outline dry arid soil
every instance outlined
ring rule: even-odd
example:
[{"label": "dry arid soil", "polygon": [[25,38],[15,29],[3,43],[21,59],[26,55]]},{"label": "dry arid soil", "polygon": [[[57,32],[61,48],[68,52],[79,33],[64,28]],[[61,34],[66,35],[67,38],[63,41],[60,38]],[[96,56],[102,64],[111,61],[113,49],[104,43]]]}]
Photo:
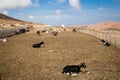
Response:
[{"label": "dry arid soil", "polygon": [[[8,42],[4,43],[0,40],[0,80],[120,80],[120,50],[112,46],[108,47],[104,46],[99,39],[93,37],[82,33],[76,32],[77,33],[69,32],[62,32],[57,35],[59,36],[54,36],[50,34],[45,33],[41,34],[43,36],[39,36],[34,32],[29,32],[31,33],[27,33],[10,37],[8,38]],[[75,76],[71,76],[62,74],[62,70],[64,66],[69,65],[76,65],[81,63],[82,62],[86,62],[84,63],[88,66],[85,70],[90,72],[91,73],[81,72]],[[31,47],[35,43],[39,42],[44,41],[45,44],[40,48],[35,49]]]},{"label": "dry arid soil", "polygon": [[100,30],[120,30],[120,22],[104,22],[100,23],[91,25],[88,26],[87,29],[91,29]]}]

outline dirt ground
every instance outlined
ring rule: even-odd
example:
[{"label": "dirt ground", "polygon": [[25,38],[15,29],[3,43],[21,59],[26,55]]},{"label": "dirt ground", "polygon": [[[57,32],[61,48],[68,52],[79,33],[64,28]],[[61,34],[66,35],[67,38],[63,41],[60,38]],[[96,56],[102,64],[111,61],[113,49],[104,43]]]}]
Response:
[{"label": "dirt ground", "polygon": [[[50,34],[44,33],[40,36],[33,32],[34,33],[27,33],[10,37],[8,38],[8,42],[4,43],[0,40],[0,80],[120,80],[120,50],[112,46],[108,47],[104,46],[99,39],[93,37],[82,33],[76,32],[77,33],[69,32],[62,32],[57,35],[59,36],[54,36]],[[84,70],[91,72],[89,73],[82,73],[82,72],[75,76],[71,76],[63,74],[62,75],[62,70],[64,66],[69,65],[76,65],[82,63],[80,62],[85,62],[87,66],[88,67]],[[38,49],[32,48],[32,44],[43,41],[46,43],[41,47],[43,48],[36,48]]]}]

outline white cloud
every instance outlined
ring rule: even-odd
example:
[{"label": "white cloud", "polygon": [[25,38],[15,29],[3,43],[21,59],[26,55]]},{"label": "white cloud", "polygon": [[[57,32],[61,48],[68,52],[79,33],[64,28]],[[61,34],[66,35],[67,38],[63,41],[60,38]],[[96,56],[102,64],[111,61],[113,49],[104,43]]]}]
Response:
[{"label": "white cloud", "polygon": [[10,9],[23,8],[27,7],[32,5],[32,1],[30,0],[0,0],[0,9]]},{"label": "white cloud", "polygon": [[32,16],[28,16],[28,19],[34,19],[34,16],[30,15]]},{"label": "white cloud", "polygon": [[67,0],[49,0],[48,3],[51,4],[56,4],[63,3]]},{"label": "white cloud", "polygon": [[105,9],[106,8],[103,8],[102,6],[97,9],[100,11],[101,11]]},{"label": "white cloud", "polygon": [[[74,19],[77,19],[76,15],[74,16],[75,15],[63,14],[59,15],[55,14],[51,14],[51,15],[40,16],[38,20],[41,22],[48,24],[54,25],[58,25],[65,24],[67,21],[67,23],[71,23],[74,17]],[[37,20],[37,19],[36,18],[36,20]]]},{"label": "white cloud", "polygon": [[39,0],[34,0],[33,6],[36,7],[38,7],[40,2]]},{"label": "white cloud", "polygon": [[60,10],[56,10],[56,14],[61,14],[63,12]]},{"label": "white cloud", "polygon": [[2,13],[6,15],[8,15],[9,12],[6,10],[5,9]]},{"label": "white cloud", "polygon": [[69,2],[70,6],[78,10],[82,9],[81,8],[81,5],[79,4],[80,2],[80,0],[69,0]]},{"label": "white cloud", "polygon": [[22,13],[18,13],[18,15],[22,16],[24,14]]},{"label": "white cloud", "polygon": [[58,0],[58,2],[62,3],[66,1],[67,0]]}]

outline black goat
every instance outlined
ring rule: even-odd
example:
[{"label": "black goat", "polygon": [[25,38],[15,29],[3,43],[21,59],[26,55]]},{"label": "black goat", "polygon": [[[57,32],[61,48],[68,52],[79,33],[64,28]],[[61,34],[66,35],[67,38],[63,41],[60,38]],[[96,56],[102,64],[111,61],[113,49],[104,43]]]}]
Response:
[{"label": "black goat", "polygon": [[19,29],[15,31],[15,34],[21,34],[26,32],[27,31],[23,28],[21,29]]},{"label": "black goat", "polygon": [[85,63],[81,63],[80,65],[68,65],[63,68],[63,70],[62,74],[67,74],[68,72],[71,76],[72,74],[73,73],[78,73],[82,71],[80,70],[82,67],[85,68],[86,68],[86,67]]},{"label": "black goat", "polygon": [[58,32],[56,32],[52,35],[57,36],[58,34]]},{"label": "black goat", "polygon": [[41,36],[40,31],[35,32],[40,36],[40,34]]},{"label": "black goat", "polygon": [[105,46],[110,46],[110,43],[102,39],[101,41],[102,41]]},{"label": "black goat", "polygon": [[44,33],[48,30],[41,30],[41,33]]},{"label": "black goat", "polygon": [[74,28],[73,27],[72,32],[76,32],[76,29]]},{"label": "black goat", "polygon": [[44,42],[39,42],[41,43],[33,44],[32,48],[33,47],[34,48],[40,48],[43,43],[44,45]]},{"label": "black goat", "polygon": [[50,34],[54,34],[52,35],[57,36],[58,34],[58,32],[54,31]]}]

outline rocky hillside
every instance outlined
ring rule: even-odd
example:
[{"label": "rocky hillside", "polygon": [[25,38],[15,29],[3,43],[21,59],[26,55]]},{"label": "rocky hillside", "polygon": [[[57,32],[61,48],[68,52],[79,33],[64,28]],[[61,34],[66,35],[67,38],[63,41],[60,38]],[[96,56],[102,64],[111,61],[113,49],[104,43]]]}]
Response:
[{"label": "rocky hillside", "polygon": [[11,28],[22,27],[23,27],[33,24],[30,22],[28,22],[20,20],[7,16],[3,14],[0,14],[0,30]]},{"label": "rocky hillside", "polygon": [[5,15],[4,14],[0,14],[0,20],[10,20],[19,21],[23,22],[23,21],[16,19],[13,18]]}]

